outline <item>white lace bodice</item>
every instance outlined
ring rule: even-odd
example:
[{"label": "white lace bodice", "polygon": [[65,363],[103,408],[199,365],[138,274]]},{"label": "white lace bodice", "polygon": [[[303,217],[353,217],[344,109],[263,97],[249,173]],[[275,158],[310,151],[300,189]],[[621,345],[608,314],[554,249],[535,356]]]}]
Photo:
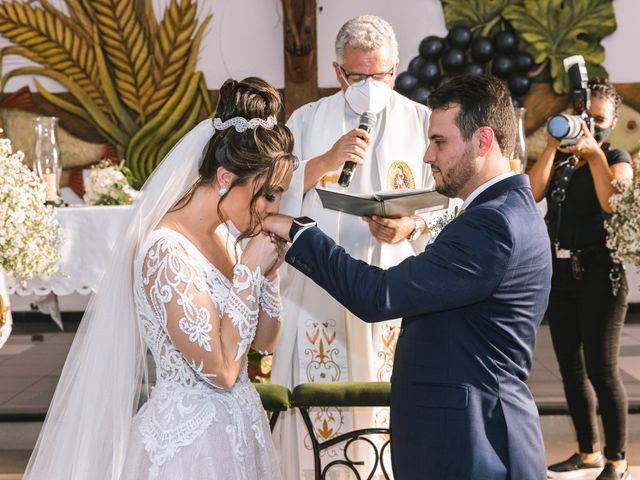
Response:
[{"label": "white lace bodice", "polygon": [[[135,264],[135,300],[143,335],[156,364],[156,385],[149,400],[140,411],[139,428],[152,464],[151,478],[161,466],[185,445],[189,445],[215,422],[231,419],[223,428],[241,465],[247,435],[252,434],[259,445],[264,445],[264,432],[259,427],[248,433],[243,426],[246,415],[251,416],[251,425],[260,425],[259,418],[264,415],[259,398],[247,375],[247,353],[254,338],[261,310],[272,317],[280,315],[278,284],[267,282],[258,270],[252,272],[242,264],[235,265],[233,282],[226,278],[182,235],[168,228],[153,231],[139,252]],[[235,385],[226,390],[215,383],[220,370],[216,359],[222,350],[221,327],[225,313],[236,331],[237,347],[234,360],[243,362]]]}]

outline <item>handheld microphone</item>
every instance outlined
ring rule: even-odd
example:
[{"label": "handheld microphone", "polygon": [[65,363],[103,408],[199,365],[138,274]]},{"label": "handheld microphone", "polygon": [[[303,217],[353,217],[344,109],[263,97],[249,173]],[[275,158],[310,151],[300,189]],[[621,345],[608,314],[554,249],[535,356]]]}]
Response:
[{"label": "handheld microphone", "polygon": [[[343,168],[338,180],[338,184],[342,187],[348,187],[355,173],[357,164],[352,161],[345,161]],[[361,115],[358,128],[363,130],[368,133],[370,132],[372,128],[376,123],[376,117],[372,113],[366,112]]]}]

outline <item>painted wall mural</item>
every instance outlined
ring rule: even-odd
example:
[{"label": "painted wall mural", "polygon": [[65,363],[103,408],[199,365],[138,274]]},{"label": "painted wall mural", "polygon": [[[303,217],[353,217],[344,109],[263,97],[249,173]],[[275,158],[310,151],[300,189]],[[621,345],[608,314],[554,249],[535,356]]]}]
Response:
[{"label": "painted wall mural", "polygon": [[204,76],[196,68],[201,39],[212,15],[197,19],[197,0],[171,0],[158,22],[149,0],[69,0],[65,1],[67,13],[53,7],[47,0],[40,0],[39,4],[13,0],[0,3],[0,34],[13,43],[0,51],[0,59],[7,55],[21,55],[36,64],[5,72],[0,79],[0,90],[11,77],[39,75],[51,78],[68,89],[69,95],[51,94],[36,80],[36,88],[44,99],[59,109],[82,119],[93,127],[116,149],[117,155],[132,171],[136,184],[140,185],[179,138],[192,128],[202,113],[209,114],[213,110]]}]

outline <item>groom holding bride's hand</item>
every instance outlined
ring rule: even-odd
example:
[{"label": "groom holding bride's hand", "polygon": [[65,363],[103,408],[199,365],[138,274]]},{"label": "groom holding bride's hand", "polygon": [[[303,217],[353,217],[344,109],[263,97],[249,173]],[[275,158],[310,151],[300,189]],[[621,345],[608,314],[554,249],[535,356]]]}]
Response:
[{"label": "groom holding bride's hand", "polygon": [[424,252],[386,270],[355,260],[313,225],[312,219],[275,215],[265,218],[262,228],[292,242],[285,260],[317,283],[361,319],[371,323],[404,316],[396,351],[392,379],[391,408],[392,456],[395,476],[398,480],[415,479],[462,480],[493,479],[543,480],[546,472],[544,449],[536,406],[525,383],[531,369],[536,331],[547,306],[551,272],[550,247],[546,228],[533,200],[527,176],[511,174],[508,157],[515,143],[516,125],[510,96],[505,84],[492,76],[458,76],[432,93],[428,102],[433,111],[428,131],[430,143],[423,161],[431,165],[438,191],[448,196],[462,198],[464,213],[453,220]]}]

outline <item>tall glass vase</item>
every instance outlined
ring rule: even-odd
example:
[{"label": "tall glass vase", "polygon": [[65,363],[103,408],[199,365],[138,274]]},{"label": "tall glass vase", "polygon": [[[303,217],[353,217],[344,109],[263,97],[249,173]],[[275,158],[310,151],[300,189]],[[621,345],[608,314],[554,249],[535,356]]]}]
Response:
[{"label": "tall glass vase", "polygon": [[524,125],[526,112],[526,108],[522,107],[514,108],[517,122],[517,133],[515,146],[510,156],[510,165],[512,170],[517,174],[525,172],[527,160],[526,153],[526,145],[525,140]]},{"label": "tall glass vase", "polygon": [[46,202],[50,204],[59,205],[62,201],[59,196],[59,185],[62,168],[60,157],[60,151],[57,139],[56,129],[58,120],[58,117],[52,117],[38,116],[33,119],[35,134],[35,141],[32,159],[33,163],[33,169],[46,185]]}]

